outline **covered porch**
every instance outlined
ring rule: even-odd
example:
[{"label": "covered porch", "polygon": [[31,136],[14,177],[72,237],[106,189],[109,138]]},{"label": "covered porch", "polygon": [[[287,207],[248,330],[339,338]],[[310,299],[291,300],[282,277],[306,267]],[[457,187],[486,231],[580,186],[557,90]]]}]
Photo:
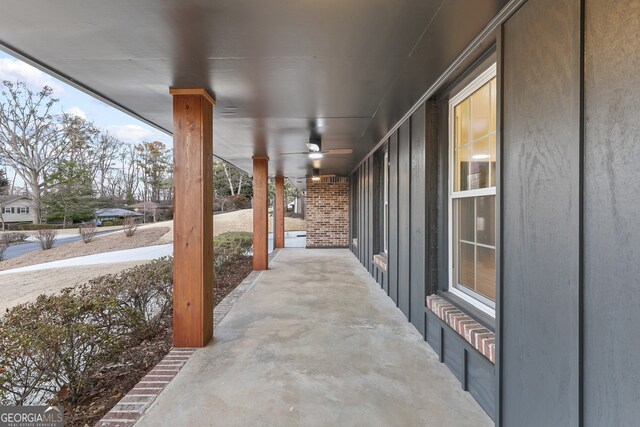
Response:
[{"label": "covered porch", "polygon": [[280,249],[270,263],[269,270],[262,272],[216,328],[215,337],[206,347],[197,350],[136,424],[141,426],[214,425],[236,426],[279,425],[456,426],[476,426],[493,425],[492,421],[468,393],[463,391],[458,381],[365,269],[347,249]]},{"label": "covered porch", "polygon": [[[636,425],[640,414],[638,332],[640,297],[640,243],[638,175],[640,128],[638,105],[640,82],[640,1],[574,0],[222,1],[100,1],[6,0],[0,19],[0,48],[174,137],[174,222],[173,343],[176,351],[195,353],[140,420],[140,425],[452,425],[543,426]],[[253,176],[253,268],[258,279],[214,331],[213,222],[212,162],[214,154]],[[284,181],[306,193],[307,249],[284,249]],[[282,251],[269,263],[268,211],[274,198],[274,246]]]}]

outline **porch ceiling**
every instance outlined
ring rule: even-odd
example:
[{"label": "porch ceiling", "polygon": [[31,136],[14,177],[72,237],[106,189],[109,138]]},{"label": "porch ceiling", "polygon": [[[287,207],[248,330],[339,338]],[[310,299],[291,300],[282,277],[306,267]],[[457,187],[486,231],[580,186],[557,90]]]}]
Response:
[{"label": "porch ceiling", "polygon": [[282,153],[305,151],[311,125],[322,135],[323,149],[352,147],[352,155],[326,156],[321,162],[322,173],[348,174],[428,88],[504,4],[506,0],[311,0],[216,0],[138,0],[134,1],[74,0],[3,0],[0,22],[0,45],[48,71],[63,77],[90,93],[106,100],[164,130],[172,131],[172,105],[168,87],[206,87],[217,97],[214,122],[214,154],[250,172],[252,155],[269,155],[271,172],[295,178],[308,174],[312,165],[306,155],[286,155]]}]

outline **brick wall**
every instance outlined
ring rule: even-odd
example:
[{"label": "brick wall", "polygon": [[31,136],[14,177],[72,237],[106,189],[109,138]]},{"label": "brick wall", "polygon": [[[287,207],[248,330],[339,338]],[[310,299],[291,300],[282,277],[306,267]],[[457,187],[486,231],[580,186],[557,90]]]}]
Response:
[{"label": "brick wall", "polygon": [[307,194],[305,215],[307,229],[306,244],[308,248],[319,247],[348,247],[349,229],[349,182],[347,177],[332,177],[330,178],[323,178],[319,181],[307,180],[306,189]]}]

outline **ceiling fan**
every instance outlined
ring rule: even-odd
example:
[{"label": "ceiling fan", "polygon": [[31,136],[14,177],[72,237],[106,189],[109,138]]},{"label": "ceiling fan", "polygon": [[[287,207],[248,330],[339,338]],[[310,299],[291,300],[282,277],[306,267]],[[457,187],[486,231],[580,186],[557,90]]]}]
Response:
[{"label": "ceiling fan", "polygon": [[321,150],[321,138],[310,138],[310,140],[305,144],[309,151],[297,152],[282,153],[282,155],[307,155],[311,159],[319,159],[326,155],[343,155],[350,154],[354,151],[350,148],[342,148]]}]

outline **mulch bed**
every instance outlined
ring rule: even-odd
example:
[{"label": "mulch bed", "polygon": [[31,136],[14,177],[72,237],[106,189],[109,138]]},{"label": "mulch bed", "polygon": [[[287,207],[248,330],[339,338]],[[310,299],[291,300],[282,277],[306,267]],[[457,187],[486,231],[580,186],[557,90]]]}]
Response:
[{"label": "mulch bed", "polygon": [[252,257],[245,257],[227,263],[224,269],[215,272],[214,301],[216,305],[220,302],[247,277],[248,274],[252,272]]},{"label": "mulch bed", "polygon": [[65,399],[64,389],[59,393],[60,403],[64,406],[65,426],[76,427],[92,426],[97,422],[160,361],[169,351],[171,347],[171,331],[167,331],[163,335],[142,343],[138,346],[124,351],[117,362],[106,366],[92,377],[92,383],[86,396],[78,402],[71,402]]},{"label": "mulch bed", "polygon": [[[65,425],[71,427],[79,427],[92,426],[98,421],[158,363],[162,360],[171,348],[172,330],[167,330],[164,334],[125,351],[116,363],[106,366],[92,378],[87,396],[77,402],[69,402],[65,397],[64,389],[58,397],[65,410]],[[216,272],[214,295],[216,304],[237,287],[252,270],[252,260],[250,256],[229,263],[222,269]]]}]

